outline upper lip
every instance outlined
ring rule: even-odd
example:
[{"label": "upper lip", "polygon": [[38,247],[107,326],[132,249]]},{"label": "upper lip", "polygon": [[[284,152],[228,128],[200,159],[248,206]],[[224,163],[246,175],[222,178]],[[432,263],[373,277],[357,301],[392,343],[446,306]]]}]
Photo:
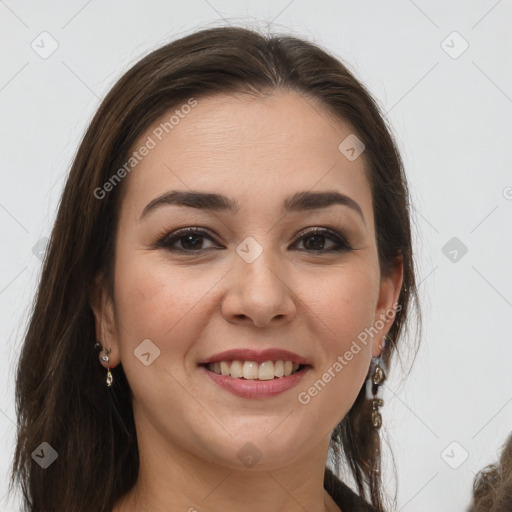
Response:
[{"label": "upper lip", "polygon": [[304,358],[295,353],[286,350],[278,349],[267,349],[262,351],[250,349],[231,349],[214,355],[206,359],[198,364],[202,365],[215,362],[236,360],[251,361],[259,363],[278,360],[289,361],[303,365],[309,365],[310,363]]}]

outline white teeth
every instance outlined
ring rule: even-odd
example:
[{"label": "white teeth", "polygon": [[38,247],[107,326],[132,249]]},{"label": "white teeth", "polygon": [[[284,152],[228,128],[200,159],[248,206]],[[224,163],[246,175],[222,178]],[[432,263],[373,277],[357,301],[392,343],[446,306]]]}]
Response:
[{"label": "white teeth", "polygon": [[243,366],[241,361],[232,361],[230,368],[230,373],[231,377],[236,378],[241,378],[242,376],[242,370]]},{"label": "white teeth", "polygon": [[249,380],[271,380],[277,377],[289,376],[297,371],[300,365],[292,362],[279,360],[275,361],[266,361],[259,364],[253,361],[246,361],[234,360],[232,361],[223,361],[208,364],[208,369],[220,375],[229,376],[233,378],[243,378]]},{"label": "white teeth", "polygon": [[274,365],[272,361],[267,361],[260,364],[258,370],[258,374],[257,378],[260,380],[272,380],[274,377]]},{"label": "white teeth", "polygon": [[220,364],[221,375],[228,376],[230,375],[230,370],[228,365],[227,362],[223,361]]},{"label": "white teeth", "polygon": [[245,361],[243,365],[243,369],[242,374],[245,379],[257,379],[258,375],[258,367],[259,365],[255,362],[249,361]]}]

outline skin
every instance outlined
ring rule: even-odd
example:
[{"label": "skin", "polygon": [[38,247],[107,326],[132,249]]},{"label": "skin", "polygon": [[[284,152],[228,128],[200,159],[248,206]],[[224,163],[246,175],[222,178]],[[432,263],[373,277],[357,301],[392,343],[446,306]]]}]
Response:
[{"label": "skin", "polygon": [[[277,91],[266,97],[220,95],[199,101],[196,107],[127,175],[116,237],[115,298],[111,302],[99,280],[92,302],[99,341],[111,349],[109,367],[122,363],[131,388],[141,463],[137,485],[116,504],[113,512],[223,511],[236,509],[242,501],[244,512],[339,511],[322,486],[331,432],[352,406],[366,378],[372,356],[380,355],[379,343],[392,325],[389,321],[306,406],[297,401],[298,392],[308,390],[366,328],[370,327],[397,301],[402,281],[401,267],[390,276],[382,276],[378,264],[370,186],[366,176],[364,155],[350,162],[337,147],[352,132],[350,126],[332,118],[319,104],[292,92]],[[284,348],[305,357],[314,368],[297,387],[271,398],[259,399],[240,398],[216,386],[196,365],[210,356],[231,348]],[[147,204],[165,191],[190,189],[224,194],[240,202],[239,213],[213,212],[169,204],[138,220]],[[351,208],[341,205],[283,215],[281,208],[285,198],[296,192],[335,190],[352,198],[362,209],[364,220]],[[173,247],[191,248],[197,252],[186,255],[153,246],[166,234],[191,225],[205,228],[211,235],[191,244],[182,238]],[[329,252],[337,241],[322,237],[325,248],[300,234],[308,227],[329,227],[347,239],[353,251]],[[238,245],[251,235],[264,251],[254,262],[248,263],[235,252]],[[133,352],[147,338],[159,348],[160,356],[146,367]],[[258,448],[262,458],[251,469],[242,464],[236,453],[249,442]],[[141,137],[134,147],[139,147],[168,113]]]}]

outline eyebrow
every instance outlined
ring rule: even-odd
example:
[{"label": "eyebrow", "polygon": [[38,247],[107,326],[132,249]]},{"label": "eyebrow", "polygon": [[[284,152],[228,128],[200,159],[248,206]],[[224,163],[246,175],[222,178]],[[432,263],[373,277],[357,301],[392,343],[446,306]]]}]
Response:
[{"label": "eyebrow", "polygon": [[[188,191],[173,191],[165,193],[148,203],[139,217],[139,221],[158,208],[168,205],[176,205],[194,208],[203,210],[236,214],[240,210],[240,205],[236,200],[220,194],[190,190]],[[302,192],[298,192],[285,199],[283,206],[283,212],[290,213],[311,210],[316,210],[326,208],[335,205],[343,205],[355,211],[362,219],[365,224],[365,219],[361,208],[357,202],[348,196],[335,191],[315,192],[306,191]]]}]

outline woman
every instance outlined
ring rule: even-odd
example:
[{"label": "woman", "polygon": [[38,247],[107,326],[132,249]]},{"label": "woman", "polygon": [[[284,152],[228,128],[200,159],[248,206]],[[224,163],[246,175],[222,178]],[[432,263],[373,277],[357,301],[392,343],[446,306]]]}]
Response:
[{"label": "woman", "polygon": [[[399,154],[373,99],[342,63],[314,45],[293,37],[267,37],[244,28],[222,28],[202,30],[155,50],[131,68],[106,96],[84,137],[66,183],[46,257],[36,302],[19,362],[16,390],[19,423],[13,475],[21,484],[30,511],[81,511],[240,510],[307,510],[311,512],[385,510],[380,468],[381,389],[413,302],[417,300],[406,183]],[[357,488],[357,494],[325,466],[330,452],[336,472],[345,463]]]}]

